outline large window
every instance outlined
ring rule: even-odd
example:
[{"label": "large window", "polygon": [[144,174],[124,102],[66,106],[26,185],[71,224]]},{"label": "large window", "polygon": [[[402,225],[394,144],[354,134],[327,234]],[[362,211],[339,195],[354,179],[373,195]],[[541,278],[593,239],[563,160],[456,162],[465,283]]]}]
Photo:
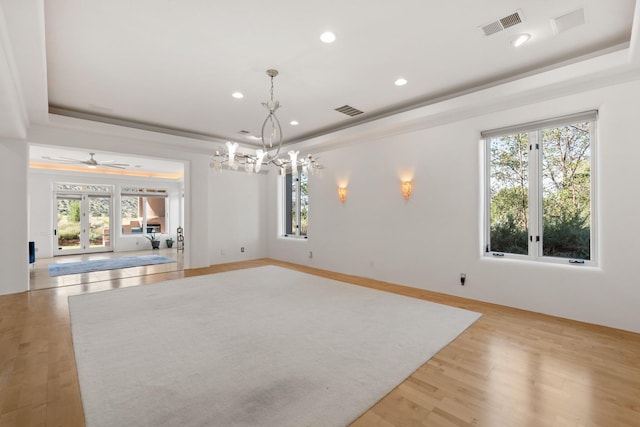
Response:
[{"label": "large window", "polygon": [[548,259],[579,264],[594,262],[593,173],[593,160],[592,155],[595,139],[596,112],[588,112],[566,117],[491,131],[483,132],[487,163],[487,204],[485,226],[485,253],[492,256],[524,256],[534,259]]},{"label": "large window", "polygon": [[165,189],[155,189],[131,187],[123,187],[121,194],[121,216],[122,234],[126,235],[131,234],[162,233],[167,233],[166,215],[167,193]]},{"label": "large window", "polygon": [[308,176],[299,172],[295,176],[292,172],[288,172],[285,176],[284,183],[284,200],[285,204],[284,213],[284,230],[285,236],[295,236],[306,237],[308,228],[309,199],[308,196]]}]

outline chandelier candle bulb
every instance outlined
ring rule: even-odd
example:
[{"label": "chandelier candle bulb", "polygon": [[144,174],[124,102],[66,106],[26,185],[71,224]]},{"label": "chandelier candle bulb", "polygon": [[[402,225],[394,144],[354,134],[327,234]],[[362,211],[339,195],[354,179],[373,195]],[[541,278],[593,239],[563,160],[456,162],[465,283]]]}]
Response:
[{"label": "chandelier candle bulb", "polygon": [[297,157],[299,153],[299,151],[289,151],[288,154],[290,156],[290,160],[292,172],[292,176],[297,177],[298,175],[298,169],[297,165],[298,165]]}]

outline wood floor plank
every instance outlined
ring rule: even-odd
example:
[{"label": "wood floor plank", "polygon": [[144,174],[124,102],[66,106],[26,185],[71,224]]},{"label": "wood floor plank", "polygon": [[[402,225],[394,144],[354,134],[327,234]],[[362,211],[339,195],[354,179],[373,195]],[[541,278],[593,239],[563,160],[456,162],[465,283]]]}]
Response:
[{"label": "wood floor plank", "polygon": [[266,259],[188,270],[178,270],[130,276],[111,272],[108,280],[99,280],[99,275],[90,276],[93,281],[65,286],[63,280],[52,281],[43,273],[33,274],[32,279],[42,278],[41,286],[62,286],[0,297],[0,426],[85,426],[71,337],[67,300],[69,295],[156,283],[161,281],[267,265],[276,265],[340,281],[481,312],[484,316],[354,422],[352,427],[467,426],[609,426],[640,427],[640,335],[628,332],[441,294],[394,284]]}]

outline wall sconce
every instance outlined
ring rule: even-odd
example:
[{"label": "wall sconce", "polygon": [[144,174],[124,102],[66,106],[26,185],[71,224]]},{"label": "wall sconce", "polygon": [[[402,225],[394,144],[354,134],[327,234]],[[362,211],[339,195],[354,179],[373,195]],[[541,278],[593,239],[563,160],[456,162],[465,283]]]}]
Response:
[{"label": "wall sconce", "polygon": [[412,181],[406,180],[408,181],[402,181],[402,185],[401,187],[403,196],[405,200],[409,200],[411,195],[412,187]]},{"label": "wall sconce", "polygon": [[338,196],[341,202],[344,203],[346,199],[347,192],[347,188],[345,187],[339,187],[338,190]]}]

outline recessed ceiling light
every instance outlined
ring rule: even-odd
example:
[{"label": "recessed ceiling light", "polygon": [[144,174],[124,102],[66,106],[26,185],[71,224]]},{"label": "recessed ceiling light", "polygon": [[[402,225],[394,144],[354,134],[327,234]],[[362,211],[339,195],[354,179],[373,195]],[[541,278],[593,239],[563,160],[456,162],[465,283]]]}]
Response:
[{"label": "recessed ceiling light", "polygon": [[397,86],[403,86],[407,84],[407,80],[403,78],[399,78],[393,83]]},{"label": "recessed ceiling light", "polygon": [[237,99],[241,99],[245,96],[240,92],[235,92],[232,94],[232,98],[233,97]]},{"label": "recessed ceiling light", "polygon": [[513,47],[518,47],[522,45],[530,39],[530,34],[519,34],[515,39],[511,40],[511,43]]},{"label": "recessed ceiling light", "polygon": [[295,126],[296,126],[300,123],[298,121],[294,120],[293,119],[290,123],[290,125]]},{"label": "recessed ceiling light", "polygon": [[321,41],[325,43],[332,43],[335,41],[336,37],[334,33],[329,31],[322,33],[320,37]]}]

